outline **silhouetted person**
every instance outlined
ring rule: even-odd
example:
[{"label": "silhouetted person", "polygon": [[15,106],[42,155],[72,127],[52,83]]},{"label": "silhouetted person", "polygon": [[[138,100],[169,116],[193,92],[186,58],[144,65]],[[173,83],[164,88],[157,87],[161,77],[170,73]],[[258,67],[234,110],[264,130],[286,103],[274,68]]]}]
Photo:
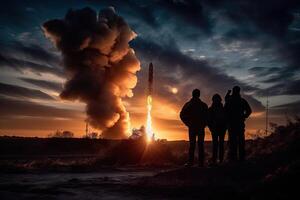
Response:
[{"label": "silhouetted person", "polygon": [[186,103],[183,107],[180,113],[180,117],[184,124],[188,127],[189,131],[189,144],[190,142],[189,151],[189,159],[187,164],[185,165],[190,166],[192,166],[194,162],[194,154],[196,142],[196,138],[198,135],[198,147],[199,153],[198,151],[199,162],[199,166],[203,166],[204,164],[204,140],[205,134],[204,130],[207,123],[208,111],[208,107],[205,103],[200,100],[200,90],[198,89],[194,89],[192,93],[192,97],[191,100]]},{"label": "silhouetted person", "polygon": [[228,122],[229,144],[229,159],[234,161],[238,159],[238,160],[243,161],[245,158],[245,119],[249,117],[252,112],[252,111],[247,101],[241,97],[240,92],[240,87],[236,86],[235,86],[232,91],[232,95],[230,95],[231,91],[229,90],[225,98],[225,107],[226,115]]},{"label": "silhouetted person", "polygon": [[208,126],[212,134],[213,150],[212,162],[215,164],[217,161],[218,153],[219,155],[219,159],[220,163],[223,162],[224,154],[224,139],[227,127],[225,112],[225,110],[222,103],[222,99],[220,95],[219,94],[215,94],[212,98],[212,104],[208,110]]}]

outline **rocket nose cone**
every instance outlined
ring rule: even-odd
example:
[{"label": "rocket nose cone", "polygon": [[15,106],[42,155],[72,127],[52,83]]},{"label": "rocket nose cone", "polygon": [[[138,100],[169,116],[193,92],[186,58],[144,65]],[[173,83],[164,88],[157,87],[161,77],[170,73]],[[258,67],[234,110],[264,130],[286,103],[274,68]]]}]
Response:
[{"label": "rocket nose cone", "polygon": [[152,63],[150,63],[149,68],[149,77],[153,77],[153,67]]}]

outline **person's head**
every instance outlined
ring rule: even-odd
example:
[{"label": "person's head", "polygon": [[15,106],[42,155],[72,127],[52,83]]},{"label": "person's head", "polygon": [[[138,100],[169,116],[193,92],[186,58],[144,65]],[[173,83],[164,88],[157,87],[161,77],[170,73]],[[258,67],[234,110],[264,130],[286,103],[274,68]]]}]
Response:
[{"label": "person's head", "polygon": [[198,89],[194,89],[192,93],[192,97],[195,98],[199,98],[200,96],[200,90]]},{"label": "person's head", "polygon": [[218,94],[214,94],[212,98],[213,103],[221,103],[222,101],[222,99],[220,95]]},{"label": "person's head", "polygon": [[232,94],[235,95],[240,95],[240,87],[238,86],[234,86],[232,90]]}]

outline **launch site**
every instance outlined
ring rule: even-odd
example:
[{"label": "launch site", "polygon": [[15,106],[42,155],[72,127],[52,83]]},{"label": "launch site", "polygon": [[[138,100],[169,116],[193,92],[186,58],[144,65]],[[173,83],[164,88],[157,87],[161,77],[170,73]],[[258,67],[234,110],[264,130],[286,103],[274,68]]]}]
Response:
[{"label": "launch site", "polygon": [[73,0],[65,1],[12,0],[3,2],[0,13],[0,160],[0,200],[44,199],[75,200],[187,199],[216,200],[224,199],[239,200],[277,200],[293,199],[298,196],[298,184],[300,177],[300,58],[300,2],[295,0],[236,1],[220,0],[157,0],[153,1],[127,0]]}]

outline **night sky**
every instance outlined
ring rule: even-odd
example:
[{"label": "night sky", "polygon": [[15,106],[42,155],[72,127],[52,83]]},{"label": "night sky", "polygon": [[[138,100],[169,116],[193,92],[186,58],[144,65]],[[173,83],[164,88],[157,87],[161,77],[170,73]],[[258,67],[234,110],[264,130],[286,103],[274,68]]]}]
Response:
[{"label": "night sky", "polygon": [[201,89],[201,99],[210,105],[212,94],[219,93],[223,98],[228,89],[238,84],[242,89],[243,95],[248,101],[254,111],[247,123],[248,138],[265,129],[265,110],[267,95],[269,99],[270,122],[283,124],[300,112],[300,2],[289,0],[239,0],[235,1],[225,0],[185,0],[163,0],[143,1],[133,0],[111,1],[67,1],[11,0],[4,3],[0,11],[0,135],[15,135],[44,137],[58,129],[73,131],[78,138],[85,134],[85,104],[81,102],[62,100],[59,96],[63,88],[66,76],[62,66],[62,56],[55,46],[46,38],[41,28],[42,24],[51,19],[63,19],[69,9],[80,9],[88,7],[98,11],[112,5],[119,16],[123,17],[137,36],[130,44],[141,64],[141,70],[137,73],[138,81],[133,91],[134,97],[124,99],[125,106],[130,115],[132,128],[138,128],[146,122],[146,98],[147,76],[149,61],[154,63],[153,124],[157,138],[178,139],[187,139],[185,126],[180,122],[178,114],[182,106],[191,96],[191,91],[195,88]]}]

